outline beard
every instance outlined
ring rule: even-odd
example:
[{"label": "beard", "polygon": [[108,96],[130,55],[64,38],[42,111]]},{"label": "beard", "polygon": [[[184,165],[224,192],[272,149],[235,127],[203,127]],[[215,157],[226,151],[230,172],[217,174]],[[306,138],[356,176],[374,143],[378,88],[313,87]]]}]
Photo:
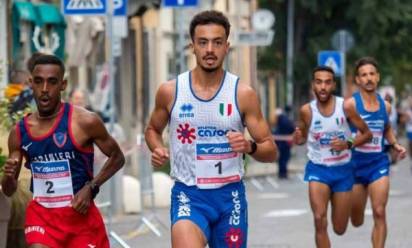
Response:
[{"label": "beard", "polygon": [[318,92],[314,91],[314,93],[318,101],[323,103],[328,102],[331,98],[332,94],[330,93],[324,98],[322,98]]},{"label": "beard", "polygon": [[216,66],[211,68],[205,67],[201,65],[200,64],[200,68],[204,71],[210,73],[215,72],[220,69],[220,66]]}]

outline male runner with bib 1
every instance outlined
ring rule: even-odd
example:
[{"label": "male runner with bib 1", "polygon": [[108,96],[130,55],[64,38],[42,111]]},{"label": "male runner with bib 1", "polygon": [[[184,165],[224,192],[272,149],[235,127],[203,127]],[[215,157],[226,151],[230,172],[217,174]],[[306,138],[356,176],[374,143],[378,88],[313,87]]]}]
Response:
[{"label": "male runner with bib 1", "polygon": [[[242,182],[244,153],[250,153],[257,161],[274,162],[277,151],[268,126],[262,115],[256,93],[248,86],[239,82],[239,78],[222,68],[223,60],[229,49],[228,39],[230,28],[228,20],[222,13],[215,11],[206,11],[198,14],[192,19],[190,26],[191,46],[196,57],[197,66],[192,70],[178,75],[177,79],[162,84],[157,92],[155,107],[145,134],[146,141],[152,153],[152,163],[156,168],[161,166],[170,159],[171,165],[171,175],[176,182],[172,190],[171,222],[172,226],[172,247],[178,247],[214,247],[247,247],[247,205],[244,186]],[[163,143],[162,132],[169,123],[169,135],[170,153]],[[245,124],[254,141],[247,140],[243,133]]]},{"label": "male runner with bib 1", "polygon": [[[4,168],[4,176],[2,180],[2,188],[5,194],[9,196],[15,192],[17,185],[17,180],[24,158],[26,167],[31,170],[32,176],[31,189],[33,193],[33,199],[27,206],[25,230],[27,244],[32,248],[55,247],[110,247],[101,215],[94,204],[93,199],[98,192],[99,187],[122,167],[124,163],[124,156],[115,140],[109,135],[102,122],[97,115],[86,110],[61,101],[61,92],[67,87],[67,82],[63,79],[65,70],[64,65],[61,60],[52,55],[42,55],[35,59],[30,81],[37,107],[37,112],[25,116],[10,132],[8,141],[9,151],[9,157]],[[97,145],[108,158],[104,166],[97,176],[93,178],[93,144]]]},{"label": "male runner with bib 1", "polygon": [[[319,66],[314,69],[312,75],[312,88],[316,99],[302,106],[300,112],[300,120],[294,135],[295,144],[302,145],[307,141],[309,161],[306,166],[304,180],[309,182],[309,198],[315,222],[315,241],[318,248],[331,247],[327,231],[327,212],[329,200],[332,207],[332,222],[335,233],[342,235],[346,230],[350,214],[351,198],[351,192],[354,181],[353,174],[353,165],[351,161],[351,148],[356,147],[368,141],[372,135],[367,126],[357,114],[353,103],[348,102],[332,94],[336,87],[336,83],[334,79],[334,72],[330,67]],[[352,141],[348,120],[360,130],[360,134]]]}]

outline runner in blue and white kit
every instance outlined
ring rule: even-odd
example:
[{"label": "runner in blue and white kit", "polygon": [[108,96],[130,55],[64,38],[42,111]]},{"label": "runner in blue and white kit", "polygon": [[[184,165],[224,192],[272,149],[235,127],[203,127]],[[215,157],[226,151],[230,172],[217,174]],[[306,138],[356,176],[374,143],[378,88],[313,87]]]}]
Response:
[{"label": "runner in blue and white kit", "polygon": [[[319,66],[313,70],[312,88],[316,99],[302,106],[300,112],[300,120],[294,134],[294,140],[296,144],[301,145],[307,141],[309,162],[307,163],[304,180],[309,182],[309,196],[315,223],[315,238],[317,247],[331,247],[327,231],[327,210],[329,201],[331,201],[332,209],[332,222],[335,233],[342,235],[346,230],[350,214],[351,194],[353,183],[353,165],[351,161],[351,147],[356,147],[368,141],[372,135],[363,121],[356,113],[355,106],[332,94],[336,87],[333,70],[329,67]],[[352,140],[348,121],[360,129],[360,134]]]},{"label": "runner in blue and white kit", "polygon": [[353,190],[353,204],[351,218],[352,224],[357,227],[363,224],[364,218],[364,212],[366,205],[368,195],[370,196],[373,213],[374,223],[372,234],[372,243],[374,248],[380,247],[384,247],[387,233],[386,216],[386,205],[388,200],[389,186],[389,169],[390,163],[388,158],[383,149],[385,138],[394,150],[399,153],[400,159],[404,158],[406,152],[405,148],[398,144],[388,118],[391,110],[390,103],[384,101],[376,91],[378,83],[380,79],[377,62],[372,57],[364,57],[357,61],[355,67],[355,78],[356,82],[359,87],[359,91],[354,94],[350,101],[355,103],[357,111],[373,133],[373,137],[371,141],[361,146],[354,148],[353,155],[353,159],[355,166],[355,184]]},{"label": "runner in blue and white kit", "polygon": [[[238,82],[240,78],[222,69],[222,63],[229,49],[228,37],[231,25],[222,13],[215,11],[205,11],[196,15],[191,21],[190,30],[192,41],[191,46],[196,57],[197,66],[191,71],[180,74],[176,79],[161,85],[157,93],[155,107],[145,134],[147,144],[152,152],[152,164],[156,167],[160,167],[170,159],[171,167],[171,175],[175,182],[172,192],[171,212],[172,235],[172,247],[212,247],[230,247],[234,248],[247,247],[247,205],[242,177],[244,172],[243,159],[245,153],[249,153],[257,160],[264,162],[272,162],[276,159],[277,151],[268,126],[262,115],[256,93],[249,86]],[[163,143],[162,132],[169,123],[169,141],[170,153]],[[243,135],[245,124],[254,141],[247,140]]]}]

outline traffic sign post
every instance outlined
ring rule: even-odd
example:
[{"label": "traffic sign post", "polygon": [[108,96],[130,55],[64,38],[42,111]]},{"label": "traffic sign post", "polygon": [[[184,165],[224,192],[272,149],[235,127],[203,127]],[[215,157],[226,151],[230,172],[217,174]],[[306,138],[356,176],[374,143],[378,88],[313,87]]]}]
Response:
[{"label": "traffic sign post", "polygon": [[341,77],[341,91],[343,96],[343,94],[346,86],[345,81],[345,53],[338,51],[320,51],[318,54],[318,65],[327,66],[331,68],[332,68],[335,73],[335,75]]},{"label": "traffic sign post", "polygon": [[178,60],[179,68],[178,72],[181,73],[186,70],[186,65],[184,57],[185,42],[184,21],[184,13],[183,9],[189,7],[196,7],[198,4],[198,0],[163,0],[162,3],[162,7],[169,8],[177,8],[178,10],[177,18],[178,20],[178,27],[177,25],[178,33],[178,38],[177,49],[179,52]]},{"label": "traffic sign post", "polygon": [[107,11],[107,0],[63,0],[62,5],[62,11],[64,15],[105,15]]},{"label": "traffic sign post", "polygon": [[196,0],[163,0],[162,2],[163,7],[170,7],[174,8],[179,7],[195,7],[198,5],[198,1]]},{"label": "traffic sign post", "polygon": [[267,30],[269,31],[240,31],[236,33],[236,43],[237,45],[258,46],[267,46],[272,44],[273,38],[275,34],[275,31],[271,30]]}]

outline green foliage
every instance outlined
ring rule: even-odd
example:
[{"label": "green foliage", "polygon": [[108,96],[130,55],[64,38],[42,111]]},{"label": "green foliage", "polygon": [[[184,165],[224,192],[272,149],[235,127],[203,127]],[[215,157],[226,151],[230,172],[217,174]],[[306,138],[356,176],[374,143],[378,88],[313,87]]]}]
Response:
[{"label": "green foliage", "polygon": [[[390,0],[386,1],[380,0],[359,1],[341,0],[326,1],[316,0],[295,0],[294,37],[294,69],[295,99],[299,101],[306,101],[308,96],[307,90],[310,82],[311,70],[317,63],[317,53],[321,50],[332,50],[331,39],[334,32],[340,29],[349,30],[355,37],[355,46],[347,54],[347,73],[353,73],[353,63],[362,56],[373,56],[379,61],[382,82],[387,82],[396,86],[399,93],[412,84],[412,45],[412,2],[405,0]],[[270,9],[276,15],[276,35],[271,46],[259,49],[258,67],[261,72],[273,71],[285,74],[286,54],[287,0],[259,0],[259,7]]]},{"label": "green foliage", "polygon": [[1,129],[6,132],[10,130],[12,126],[14,126],[17,122],[19,120],[23,117],[26,111],[19,111],[15,113],[9,114],[9,109],[11,102],[9,99],[5,98],[1,98],[0,101],[0,129]]}]

